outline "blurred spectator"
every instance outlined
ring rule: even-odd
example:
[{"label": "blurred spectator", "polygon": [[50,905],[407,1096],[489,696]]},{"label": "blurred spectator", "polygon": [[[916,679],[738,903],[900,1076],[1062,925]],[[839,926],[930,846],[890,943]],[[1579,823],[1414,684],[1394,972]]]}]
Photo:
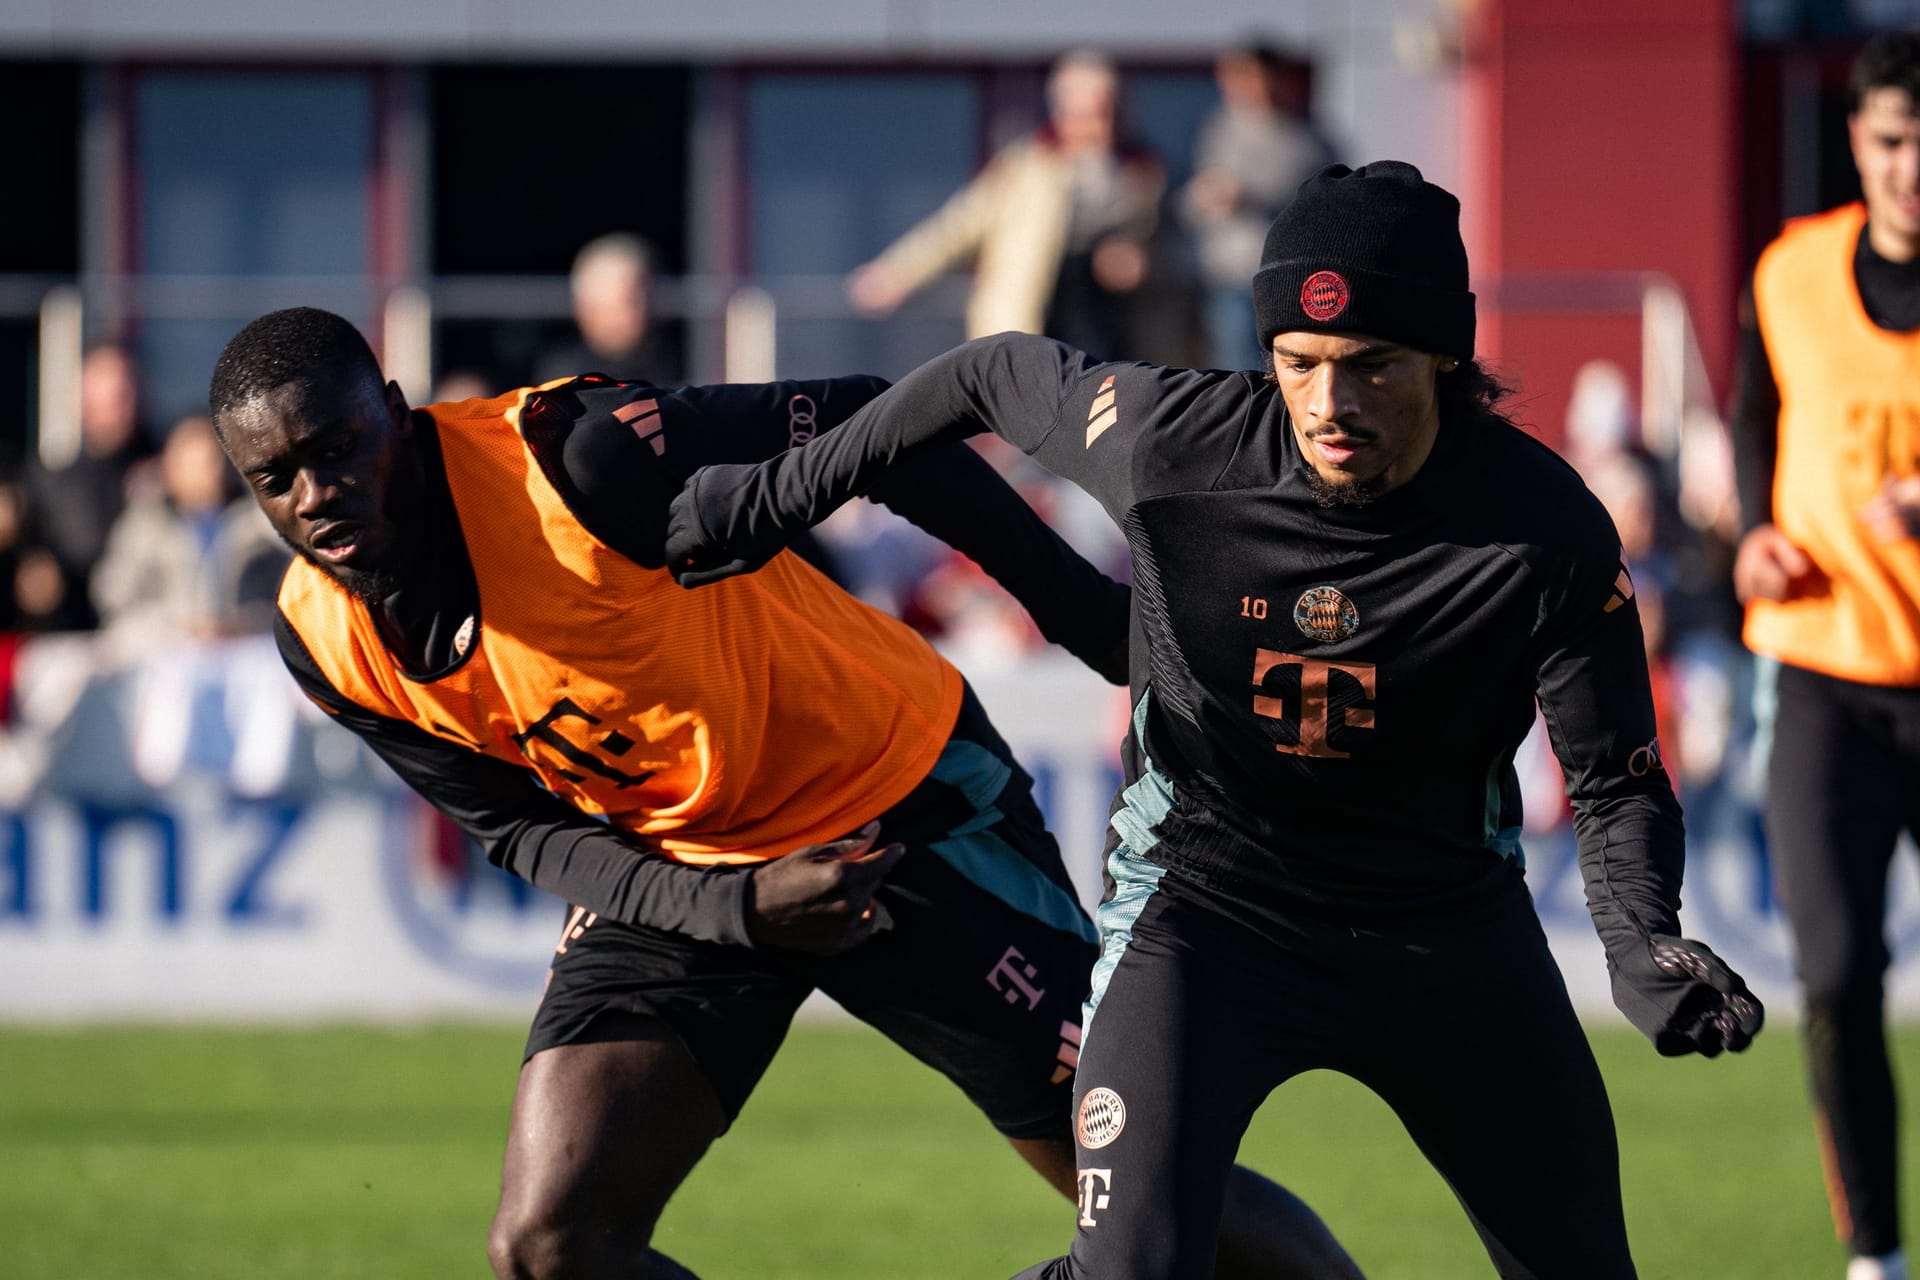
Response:
[{"label": "blurred spectator", "polygon": [[1670,667],[1668,663],[1667,602],[1671,588],[1672,566],[1658,542],[1660,501],[1652,464],[1639,453],[1619,449],[1591,460],[1582,476],[1612,518],[1621,541],[1621,553],[1630,574],[1640,617],[1661,742],[1670,743],[1677,741]]},{"label": "blurred spectator", "polygon": [[1594,463],[1624,450],[1639,447],[1638,415],[1628,374],[1618,363],[1607,359],[1589,359],[1576,370],[1568,400],[1562,454],[1586,479]]},{"label": "blurred spectator", "polygon": [[1199,273],[1207,292],[1207,324],[1215,366],[1260,369],[1267,358],[1258,343],[1247,282],[1258,268],[1266,231],[1303,181],[1335,159],[1330,144],[1308,121],[1308,63],[1264,44],[1252,44],[1220,53],[1214,67],[1222,104],[1203,124],[1195,144],[1195,174],[1180,193],[1179,213],[1196,241]]},{"label": "blurred spectator", "polygon": [[180,421],[166,440],[159,462],[157,483],[140,490],[112,526],[104,554],[93,576],[93,600],[108,634],[138,652],[166,639],[264,633],[270,628],[279,579],[290,556],[252,500],[236,497],[230,486],[231,473],[208,419],[197,415]]},{"label": "blurred spectator", "polygon": [[848,296],[864,313],[887,315],[915,290],[964,261],[975,263],[966,321],[969,338],[1010,330],[1048,334],[1106,359],[1132,354],[1133,296],[1147,275],[1164,174],[1156,159],[1119,132],[1119,78],[1108,58],[1085,51],[1065,55],[1047,80],[1048,120],[1037,130],[999,150],[980,174],[875,259],[848,275]]},{"label": "blurred spectator", "polygon": [[36,465],[27,472],[27,527],[12,594],[30,630],[91,629],[97,620],[89,598],[90,577],[105,548],[107,532],[125,506],[128,476],[152,451],[139,419],[137,374],[131,357],[118,346],[106,345],[91,349],[83,359],[80,383],[80,453],[71,463],[51,471]]},{"label": "blurred spectator", "polygon": [[[16,596],[15,586],[24,546],[27,513],[25,491],[11,475],[0,473],[0,583],[6,584],[6,590],[0,593],[0,636],[13,634],[21,630],[22,612]],[[4,722],[4,700],[0,698],[0,722]]]},{"label": "blurred spectator", "polygon": [[455,369],[445,372],[432,390],[432,400],[436,403],[448,403],[474,399],[487,399],[497,394],[494,383],[483,373],[472,369]]},{"label": "blurred spectator", "polygon": [[574,338],[535,357],[535,383],[596,371],[620,379],[675,385],[683,379],[682,359],[653,320],[649,296],[652,279],[652,252],[643,239],[627,233],[611,233],[592,240],[577,253],[570,275],[573,314],[577,332]]}]

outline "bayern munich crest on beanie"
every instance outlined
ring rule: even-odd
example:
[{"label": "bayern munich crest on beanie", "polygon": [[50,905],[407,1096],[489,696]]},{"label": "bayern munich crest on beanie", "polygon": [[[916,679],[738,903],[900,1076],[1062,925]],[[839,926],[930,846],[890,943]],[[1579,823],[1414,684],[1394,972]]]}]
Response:
[{"label": "bayern munich crest on beanie", "polygon": [[1342,331],[1389,341],[1432,353],[1470,359],[1474,350],[1475,298],[1469,289],[1467,254],[1459,230],[1459,203],[1452,194],[1425,180],[1415,165],[1381,160],[1356,169],[1332,164],[1304,182],[1267,232],[1262,262],[1251,283],[1261,349],[1269,350],[1276,334],[1294,331]]},{"label": "bayern munich crest on beanie", "polygon": [[1319,271],[1308,278],[1302,287],[1300,299],[1302,310],[1312,319],[1322,322],[1329,322],[1344,313],[1349,296],[1347,282],[1337,271]]}]

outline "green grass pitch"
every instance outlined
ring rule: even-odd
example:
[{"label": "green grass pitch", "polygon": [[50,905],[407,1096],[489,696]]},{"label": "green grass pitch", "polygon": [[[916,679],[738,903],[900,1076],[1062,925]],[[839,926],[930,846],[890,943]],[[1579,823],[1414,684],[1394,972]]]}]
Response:
[{"label": "green grass pitch", "polygon": [[[31,1280],[308,1280],[487,1276],[483,1247],[521,1039],[518,1029],[434,1028],[413,1033],[334,1028],[297,1032],[166,1030],[0,1031],[0,1276]],[[861,1027],[802,1025],[754,1100],[669,1209],[657,1243],[711,1280],[838,1280],[857,1277],[1000,1279],[1066,1246],[1073,1217],[945,1083]],[[1818,1280],[1844,1268],[1825,1212],[1794,1031],[1777,1025],[1740,1059],[1662,1061],[1630,1031],[1606,1029],[1594,1040],[1620,1123],[1628,1216],[1642,1277]],[[1242,1152],[1246,1162],[1285,1181],[1318,1206],[1374,1280],[1445,1280],[1492,1275],[1466,1220],[1382,1104],[1350,1081],[1319,1073],[1285,1085],[1264,1108]],[[1920,1061],[1920,1032],[1900,1033],[1901,1062]]]}]

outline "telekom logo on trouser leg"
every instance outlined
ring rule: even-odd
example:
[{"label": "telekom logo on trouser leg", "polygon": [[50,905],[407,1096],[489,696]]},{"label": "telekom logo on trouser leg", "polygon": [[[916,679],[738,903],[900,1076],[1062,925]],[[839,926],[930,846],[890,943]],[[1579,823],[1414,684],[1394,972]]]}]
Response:
[{"label": "telekom logo on trouser leg", "polygon": [[1109,1207],[1112,1171],[1108,1169],[1080,1169],[1078,1173],[1080,1226],[1090,1228],[1098,1226],[1094,1216],[1095,1211],[1104,1210]]}]

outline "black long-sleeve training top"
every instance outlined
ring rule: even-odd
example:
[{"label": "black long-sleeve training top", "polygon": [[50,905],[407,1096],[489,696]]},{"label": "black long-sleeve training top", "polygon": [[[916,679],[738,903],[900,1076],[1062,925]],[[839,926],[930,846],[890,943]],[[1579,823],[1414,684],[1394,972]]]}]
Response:
[{"label": "black long-sleeve training top", "polygon": [[830,435],[760,466],[702,470],[676,504],[669,549],[757,559],[928,446],[990,429],[1098,498],[1127,535],[1135,567],[1133,681],[1152,769],[1169,784],[1142,854],[1186,874],[1355,913],[1442,905],[1475,895],[1516,850],[1521,810],[1512,762],[1540,704],[1567,781],[1590,903],[1603,939],[1675,932],[1684,853],[1679,807],[1660,761],[1641,628],[1611,519],[1568,466],[1525,432],[1495,420],[1444,421],[1430,459],[1411,481],[1360,509],[1317,506],[1277,387],[1253,374],[1097,362],[1043,337],[1004,335],[967,344],[917,370]]},{"label": "black long-sleeve training top", "polygon": [[[724,942],[746,944],[747,866],[691,866],[668,859],[638,837],[582,812],[541,787],[532,772],[355,704],[329,681],[283,613],[275,626],[281,654],[304,691],[365,741],[413,788],[477,839],[492,861],[544,889],[610,918]],[[647,569],[661,569],[668,504],[691,472],[703,464],[759,460],[827,431],[886,387],[879,378],[856,378],[674,389],[587,379],[541,395],[537,429],[522,421],[522,433],[575,519],[601,542]],[[1129,593],[1074,553],[975,452],[958,444],[930,454],[874,492],[889,507],[975,559],[1028,609],[1044,634],[1118,680],[1125,653]],[[475,575],[447,486],[434,419],[416,411],[409,445],[421,476],[424,510],[406,523],[425,542],[406,562],[406,576],[383,610],[399,634],[386,658],[413,679],[434,680],[459,666],[461,632],[479,612]],[[637,434],[615,411],[642,398],[657,403],[659,433]],[[647,644],[646,617],[631,618],[632,643]]]}]

